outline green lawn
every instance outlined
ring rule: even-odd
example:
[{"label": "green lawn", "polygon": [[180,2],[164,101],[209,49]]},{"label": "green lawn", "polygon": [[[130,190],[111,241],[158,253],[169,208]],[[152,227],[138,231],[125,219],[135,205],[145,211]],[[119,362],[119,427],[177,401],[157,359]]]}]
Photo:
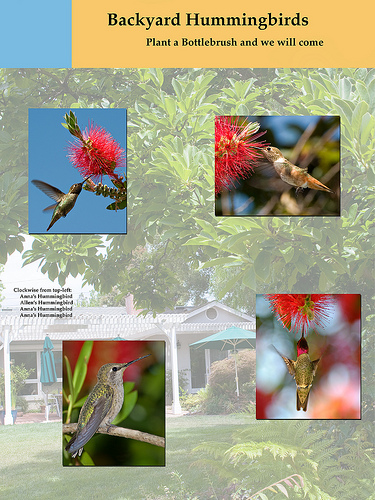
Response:
[{"label": "green lawn", "polygon": [[[52,499],[68,498],[75,499],[99,499],[104,498],[128,500],[153,500],[158,498],[181,499],[188,497],[187,493],[209,490],[211,480],[203,470],[190,464],[199,458],[198,453],[191,453],[194,447],[205,441],[229,441],[233,431],[255,422],[251,417],[236,415],[228,416],[186,416],[167,419],[167,444],[166,467],[62,467],[61,423],[29,424],[10,426],[0,426],[0,448],[1,452],[0,465],[0,498],[11,498],[15,500],[27,498]],[[165,493],[165,488],[169,488],[169,493]]]}]

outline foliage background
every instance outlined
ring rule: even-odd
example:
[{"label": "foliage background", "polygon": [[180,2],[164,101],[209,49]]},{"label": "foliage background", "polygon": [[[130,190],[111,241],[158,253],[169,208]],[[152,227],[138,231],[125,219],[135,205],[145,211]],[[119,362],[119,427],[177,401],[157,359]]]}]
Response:
[{"label": "foliage background", "polygon": [[[0,70],[0,264],[6,264],[8,256],[14,252],[23,252],[24,236],[27,232],[27,116],[29,107],[100,108],[124,107],[128,109],[128,150],[129,236],[48,235],[35,237],[32,249],[23,254],[25,263],[40,262],[42,272],[63,286],[67,276],[81,276],[103,294],[117,287],[122,295],[134,293],[136,307],[156,313],[187,299],[186,290],[193,289],[196,295],[193,299],[197,304],[209,293],[246,311],[257,293],[318,291],[322,293],[362,293],[362,421],[328,423],[322,428],[328,451],[311,460],[305,451],[301,462],[288,461],[299,424],[278,422],[257,426],[255,451],[235,453],[220,454],[228,483],[239,476],[235,467],[241,467],[245,490],[253,485],[253,492],[268,486],[271,480],[288,476],[291,468],[302,475],[310,498],[370,498],[372,481],[367,472],[373,469],[372,446],[367,427],[373,420],[374,387],[372,318],[374,225],[373,214],[375,174],[374,167],[374,145],[375,69],[274,69],[263,69],[4,69]],[[231,218],[214,216],[214,115],[274,115],[339,115],[341,120],[341,217],[298,218],[294,217]],[[329,474],[318,474],[318,470],[332,454],[336,459]],[[269,454],[265,453],[265,440],[291,448],[288,452],[279,447]],[[260,472],[262,466],[274,470],[272,478]],[[198,269],[209,271],[208,280],[198,281],[203,274]],[[231,445],[218,441],[217,446],[229,450]],[[250,470],[245,469],[250,460],[255,465]],[[348,457],[356,455],[352,465]],[[189,279],[197,285],[188,287]],[[184,284],[184,298],[179,292]],[[277,460],[278,469],[272,468]]]}]

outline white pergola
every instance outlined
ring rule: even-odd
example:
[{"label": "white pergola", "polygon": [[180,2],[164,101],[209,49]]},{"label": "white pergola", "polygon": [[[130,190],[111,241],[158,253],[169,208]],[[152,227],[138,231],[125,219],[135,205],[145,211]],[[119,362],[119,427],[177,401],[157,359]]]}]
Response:
[{"label": "white pergola", "polygon": [[[181,413],[179,395],[177,345],[177,333],[190,332],[202,333],[202,338],[212,333],[234,326],[249,330],[255,327],[254,319],[216,302],[212,302],[203,307],[186,312],[139,316],[131,315],[126,312],[125,308],[74,308],[72,318],[21,318],[19,312],[0,312],[0,352],[3,351],[5,383],[5,412],[4,425],[11,425],[13,421],[11,414],[10,344],[14,341],[42,341],[48,334],[52,340],[109,340],[119,337],[129,340],[150,340],[154,337],[165,339],[169,345],[170,363],[172,375],[172,387],[173,395],[172,412],[176,414]],[[232,315],[237,321],[230,320],[224,321],[200,321],[202,312],[208,308],[220,307],[220,311]]]}]

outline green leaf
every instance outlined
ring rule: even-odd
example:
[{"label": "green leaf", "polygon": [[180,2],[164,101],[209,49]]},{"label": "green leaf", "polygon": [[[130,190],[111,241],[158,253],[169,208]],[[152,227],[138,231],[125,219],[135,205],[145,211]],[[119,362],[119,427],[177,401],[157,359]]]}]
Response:
[{"label": "green leaf", "polygon": [[294,248],[291,246],[289,246],[285,249],[280,251],[282,254],[286,263],[288,263],[293,259],[294,253]]},{"label": "green leaf", "polygon": [[246,271],[242,271],[238,273],[224,284],[223,285],[219,293],[219,299],[220,299],[225,296],[226,293],[232,289],[235,285],[235,284],[241,280],[245,272]]},{"label": "green leaf", "polygon": [[126,199],[121,202],[114,202],[107,206],[106,209],[109,210],[122,210],[126,208],[127,206],[127,201]]},{"label": "green leaf", "polygon": [[74,390],[75,397],[76,395],[77,397],[81,389],[87,373],[87,366],[93,347],[93,341],[86,341],[82,347],[75,367],[72,381]]},{"label": "green leaf", "polygon": [[270,273],[271,255],[271,253],[263,250],[259,254],[256,258],[254,262],[254,266],[255,272],[264,282],[267,279]]},{"label": "green leaf", "polygon": [[52,263],[48,268],[48,276],[51,281],[54,281],[58,275],[58,267],[56,263]]},{"label": "green leaf", "polygon": [[201,269],[208,268],[221,265],[224,267],[227,267],[235,265],[241,265],[242,263],[241,259],[237,257],[233,256],[229,256],[227,257],[223,257],[209,260],[202,265],[201,264]]},{"label": "green leaf", "polygon": [[72,373],[70,363],[68,358],[66,357],[68,356],[64,356],[65,363],[66,365],[67,379],[68,383],[69,391],[72,396],[74,395],[74,390],[72,380]]},{"label": "green leaf", "polygon": [[84,450],[80,458],[80,463],[81,461],[82,465],[86,465],[90,466],[95,465],[95,464],[92,459],[90,455]]},{"label": "green leaf", "polygon": [[360,101],[356,106],[356,107],[353,112],[352,119],[352,127],[355,132],[356,130],[358,134],[359,132],[364,114],[368,111],[368,104],[363,101]]},{"label": "green leaf", "polygon": [[285,496],[289,498],[289,497],[288,493],[286,489],[282,484],[278,483],[276,483],[277,488],[279,488],[279,489]]},{"label": "green leaf", "polygon": [[244,274],[242,279],[242,283],[250,289],[255,291],[257,288],[257,286],[256,276],[253,264],[252,266],[247,266],[247,267]]},{"label": "green leaf", "polygon": [[262,493],[258,493],[257,495],[259,496],[261,500],[268,500],[268,498],[266,494]]},{"label": "green leaf", "polygon": [[113,425],[116,425],[124,420],[130,414],[134,407],[137,401],[138,397],[138,391],[133,391],[131,392],[127,392],[125,397],[124,398],[124,403],[121,410],[114,420],[112,421]]}]

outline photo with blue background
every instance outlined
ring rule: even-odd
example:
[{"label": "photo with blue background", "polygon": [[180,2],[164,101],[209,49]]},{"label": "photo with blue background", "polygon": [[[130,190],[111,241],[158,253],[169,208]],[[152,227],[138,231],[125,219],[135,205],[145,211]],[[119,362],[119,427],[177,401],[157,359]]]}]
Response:
[{"label": "photo with blue background", "polygon": [[[48,232],[46,230],[51,220],[53,211],[42,211],[55,202],[33,184],[31,180],[39,180],[51,185],[66,193],[73,184],[82,182],[83,178],[79,171],[73,166],[68,157],[68,146],[76,140],[62,124],[65,123],[64,116],[71,110],[66,108],[52,109],[29,109],[29,234],[125,234],[127,229],[127,209],[121,210],[106,210],[113,200],[109,197],[97,196],[93,193],[83,189],[79,195],[75,205],[66,217],[61,217],[51,228]],[[126,109],[73,109],[74,113],[77,117],[79,126],[82,132],[92,124],[106,130],[126,153]],[[103,176],[102,183],[110,187],[114,187],[108,176]],[[116,168],[116,174],[126,176],[126,172]]]}]

